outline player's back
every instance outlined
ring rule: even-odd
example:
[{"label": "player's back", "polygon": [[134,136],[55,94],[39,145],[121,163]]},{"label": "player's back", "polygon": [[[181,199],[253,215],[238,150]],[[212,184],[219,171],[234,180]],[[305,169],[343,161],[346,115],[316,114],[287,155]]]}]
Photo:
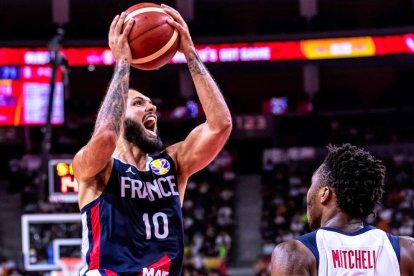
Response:
[{"label": "player's back", "polygon": [[400,275],[399,259],[400,251],[398,237],[387,234],[383,231],[371,226],[367,226],[353,233],[345,233],[336,229],[324,227],[298,238],[304,245],[310,249],[316,258],[318,269],[318,275],[323,276],[356,275],[360,276],[365,275],[369,276],[374,275],[379,276],[383,275],[389,276]]}]

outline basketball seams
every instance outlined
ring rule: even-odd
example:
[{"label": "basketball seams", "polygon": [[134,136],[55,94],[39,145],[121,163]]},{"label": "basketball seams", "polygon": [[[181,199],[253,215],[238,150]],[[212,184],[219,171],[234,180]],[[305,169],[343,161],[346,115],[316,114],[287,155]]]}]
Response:
[{"label": "basketball seams", "polygon": [[[163,55],[153,60],[143,64],[135,64],[131,62],[131,66],[140,69],[147,70],[151,70],[158,69],[164,65],[166,64],[165,60],[168,60],[167,63],[173,58],[175,53],[176,53],[176,50],[173,48],[178,46],[174,46],[174,45],[178,45],[179,39],[179,38],[174,42],[173,46]],[[142,65],[146,67],[143,69]],[[147,69],[147,68],[151,68],[152,69]]]},{"label": "basketball seams", "polygon": [[132,63],[136,64],[140,64],[149,62],[158,58],[167,52],[174,44],[178,37],[178,31],[176,30],[175,29],[169,40],[163,47],[150,55],[141,58],[135,59],[132,60]]},{"label": "basketball seams", "polygon": [[133,11],[127,14],[126,18],[125,16],[124,24],[129,21],[129,20],[137,15],[144,13],[153,12],[154,12],[162,13],[168,16],[168,14],[164,12],[165,11],[161,8],[153,7],[145,7]]},{"label": "basketball seams", "polygon": [[162,23],[146,30],[142,32],[137,35],[132,39],[129,40],[129,43],[131,43],[135,40],[148,32],[149,32],[162,26],[169,23],[165,22],[163,23]]}]

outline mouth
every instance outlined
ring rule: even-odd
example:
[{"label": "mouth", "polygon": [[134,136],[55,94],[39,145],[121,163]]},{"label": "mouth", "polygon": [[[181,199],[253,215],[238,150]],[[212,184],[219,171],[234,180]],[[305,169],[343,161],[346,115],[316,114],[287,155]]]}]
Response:
[{"label": "mouth", "polygon": [[156,126],[157,118],[156,116],[151,114],[151,115],[144,117],[143,122],[144,127],[146,132],[152,136],[157,136],[156,131]]}]

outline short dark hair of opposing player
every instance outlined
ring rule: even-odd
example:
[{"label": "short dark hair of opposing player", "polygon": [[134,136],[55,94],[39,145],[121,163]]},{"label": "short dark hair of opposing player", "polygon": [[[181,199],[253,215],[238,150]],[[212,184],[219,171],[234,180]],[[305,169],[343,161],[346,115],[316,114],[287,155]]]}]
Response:
[{"label": "short dark hair of opposing player", "polygon": [[332,188],[336,194],[338,207],[353,218],[363,219],[373,212],[376,205],[380,203],[384,190],[385,167],[380,160],[374,158],[370,153],[350,144],[345,144],[339,147],[330,145],[327,147],[328,153],[321,167],[322,171],[320,177],[321,182]]}]

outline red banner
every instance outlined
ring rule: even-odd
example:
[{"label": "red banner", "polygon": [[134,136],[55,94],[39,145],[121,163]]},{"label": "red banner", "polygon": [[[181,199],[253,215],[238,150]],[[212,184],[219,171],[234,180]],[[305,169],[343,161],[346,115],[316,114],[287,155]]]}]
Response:
[{"label": "red banner", "polygon": [[[359,37],[314,39],[295,41],[271,42],[217,44],[197,45],[196,47],[202,60],[206,62],[216,63],[260,61],[301,60],[365,57],[385,55],[404,54],[410,54],[414,52],[414,34],[401,34],[403,35],[381,36],[371,36]],[[62,53],[67,57],[70,66],[107,65],[113,65],[114,61],[113,57],[109,49],[105,47],[74,47],[72,48],[63,48]],[[0,66],[11,65],[44,65],[50,62],[49,52],[44,48],[0,48]],[[184,63],[185,59],[182,54],[177,53],[170,63]]]}]

